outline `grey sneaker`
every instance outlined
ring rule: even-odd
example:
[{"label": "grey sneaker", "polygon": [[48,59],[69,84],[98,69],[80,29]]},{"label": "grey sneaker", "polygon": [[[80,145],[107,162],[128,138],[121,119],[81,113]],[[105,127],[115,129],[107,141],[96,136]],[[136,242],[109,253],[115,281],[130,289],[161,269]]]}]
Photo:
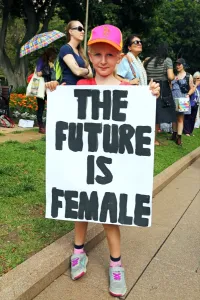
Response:
[{"label": "grey sneaker", "polygon": [[83,276],[86,272],[86,267],[88,262],[88,258],[85,252],[80,254],[73,254],[71,257],[71,276],[72,280],[74,280],[78,279]]},{"label": "grey sneaker", "polygon": [[112,296],[116,297],[120,297],[125,295],[127,290],[125,280],[124,272],[124,268],[122,267],[111,267],[109,268],[110,286],[109,291]]}]

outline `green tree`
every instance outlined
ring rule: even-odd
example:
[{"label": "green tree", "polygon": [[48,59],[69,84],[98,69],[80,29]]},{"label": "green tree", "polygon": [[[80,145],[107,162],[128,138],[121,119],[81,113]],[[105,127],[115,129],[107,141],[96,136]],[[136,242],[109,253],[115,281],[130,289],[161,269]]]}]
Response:
[{"label": "green tree", "polygon": [[[153,16],[155,9],[163,0],[97,0],[89,0],[89,27],[90,29],[95,26],[106,23],[110,23],[117,26],[124,32],[128,30],[131,32],[148,32],[148,27],[146,24],[148,19]],[[59,1],[62,6],[60,10],[59,16],[67,22],[70,20],[70,16],[73,16],[73,19],[78,19],[84,23],[85,19],[86,0],[74,0],[72,6],[71,1],[61,0]]]},{"label": "green tree", "polygon": [[[20,59],[19,56],[21,46],[25,43],[31,38],[38,32],[40,28],[40,23],[42,26],[40,32],[45,32],[48,28],[48,24],[53,14],[55,6],[58,1],[54,0],[0,0],[0,14],[2,20],[2,24],[0,32],[0,67],[3,71],[8,80],[9,84],[11,84],[15,87],[25,84],[26,80],[25,80],[27,72],[28,61],[26,56]],[[11,50],[9,58],[8,51],[7,34],[10,35],[10,30],[17,18],[21,18],[23,21],[24,31],[22,30],[18,36],[17,40],[13,39],[13,46],[16,42],[15,49],[15,54]],[[25,33],[21,37],[21,32]],[[17,29],[13,28],[13,32]]]},{"label": "green tree", "polygon": [[199,67],[200,61],[200,55],[199,51],[200,43],[200,5],[199,1],[193,0],[174,0],[170,1],[168,0],[164,0],[161,6],[156,9],[155,14],[153,18],[148,20],[149,26],[151,29],[147,38],[146,42],[147,48],[146,55],[150,55],[149,50],[150,48],[153,52],[156,46],[160,43],[164,41],[168,43],[172,50],[171,54],[173,59],[181,57],[185,58],[191,68],[191,71],[195,71]]}]

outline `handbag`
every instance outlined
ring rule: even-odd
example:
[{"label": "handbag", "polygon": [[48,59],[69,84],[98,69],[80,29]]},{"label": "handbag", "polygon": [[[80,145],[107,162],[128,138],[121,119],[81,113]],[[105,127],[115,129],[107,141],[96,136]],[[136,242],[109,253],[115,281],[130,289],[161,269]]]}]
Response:
[{"label": "handbag", "polygon": [[175,98],[176,110],[178,112],[189,112],[190,108],[190,101],[189,97],[182,97],[178,98]]},{"label": "handbag", "polygon": [[1,115],[0,118],[0,127],[10,128],[14,128],[15,126],[15,124],[12,119],[11,119],[5,115]]},{"label": "handbag", "polygon": [[45,95],[45,82],[43,77],[38,77],[35,71],[34,74],[29,83],[27,87],[26,94],[26,96],[34,96],[38,98],[44,99]]},{"label": "handbag", "polygon": [[162,107],[165,108],[171,107],[171,103],[170,100],[172,99],[172,95],[169,94],[168,96],[163,96],[163,82],[161,79],[161,93],[160,98],[163,104]]},{"label": "handbag", "polygon": [[[161,78],[160,82],[161,80],[161,87],[160,85],[161,91],[161,93],[160,98],[163,104],[162,107],[165,108],[171,107],[171,102],[173,101],[169,102],[171,101],[169,100],[173,100],[172,95],[169,94],[168,96],[163,96],[163,81]],[[163,70],[163,74],[164,74],[165,66],[165,62],[164,60]]]}]

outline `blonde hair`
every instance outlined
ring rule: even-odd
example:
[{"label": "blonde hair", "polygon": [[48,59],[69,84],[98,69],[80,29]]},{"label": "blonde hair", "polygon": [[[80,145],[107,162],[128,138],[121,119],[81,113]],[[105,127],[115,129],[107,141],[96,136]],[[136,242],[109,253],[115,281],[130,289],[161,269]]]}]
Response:
[{"label": "blonde hair", "polygon": [[[70,42],[71,38],[71,36],[69,32],[70,29],[72,29],[75,22],[80,22],[77,20],[73,20],[69,22],[65,28],[66,38],[67,39],[67,43]],[[80,43],[77,48],[80,55],[84,61],[85,62],[85,66],[88,67],[89,63],[87,58],[81,45],[81,43]]]}]

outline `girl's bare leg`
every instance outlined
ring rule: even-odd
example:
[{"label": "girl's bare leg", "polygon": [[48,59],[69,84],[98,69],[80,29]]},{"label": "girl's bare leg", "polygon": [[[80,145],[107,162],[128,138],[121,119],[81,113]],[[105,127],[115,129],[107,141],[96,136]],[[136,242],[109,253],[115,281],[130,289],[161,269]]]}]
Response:
[{"label": "girl's bare leg", "polygon": [[87,230],[88,223],[86,222],[75,222],[75,238],[74,253],[71,257],[71,278],[74,280],[81,278],[86,272],[88,270],[86,269],[88,260],[87,256],[84,250],[84,246]]},{"label": "girl's bare leg", "polygon": [[177,132],[177,123],[175,122],[173,122],[172,125],[173,132]]},{"label": "girl's bare leg", "polygon": [[75,242],[74,240],[75,245],[83,245],[85,242],[87,230],[88,224],[88,222],[75,222]]},{"label": "girl's bare leg", "polygon": [[104,229],[106,233],[107,240],[110,252],[110,255],[114,258],[119,258],[121,256],[120,241],[120,230],[118,225],[106,224],[104,224]]},{"label": "girl's bare leg", "polygon": [[158,131],[160,127],[160,124],[156,124],[155,129],[155,145],[160,145],[160,142],[156,139]]},{"label": "girl's bare leg", "polygon": [[184,118],[184,114],[179,114],[177,117],[177,131],[178,135],[182,135],[183,130]]}]

